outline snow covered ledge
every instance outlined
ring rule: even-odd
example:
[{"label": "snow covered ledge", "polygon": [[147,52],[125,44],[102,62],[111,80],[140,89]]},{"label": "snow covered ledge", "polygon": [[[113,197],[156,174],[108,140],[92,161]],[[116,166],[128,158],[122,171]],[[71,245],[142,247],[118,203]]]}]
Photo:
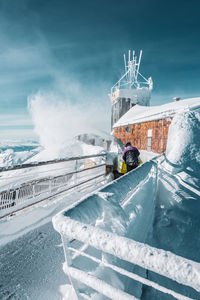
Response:
[{"label": "snow covered ledge", "polygon": [[[163,209],[163,214],[158,214],[157,219],[166,214],[174,204],[168,201],[176,190],[182,192],[176,200],[179,205],[174,211],[184,211],[177,218],[183,217],[182,222],[176,221],[180,227],[180,234],[182,238],[184,228],[188,228],[188,218],[192,216],[194,223],[199,228],[197,199],[199,201],[199,172],[200,168],[199,145],[200,115],[198,111],[185,113],[175,117],[170,128],[166,158],[161,163],[158,158],[146,163],[139,168],[126,175],[104,188],[100,193],[87,198],[77,207],[68,212],[62,212],[53,219],[55,229],[60,233],[62,237],[66,260],[64,271],[71,276],[98,291],[98,283],[101,287],[100,292],[104,289],[110,293],[104,294],[113,299],[118,299],[117,294],[107,283],[118,282],[114,287],[125,291],[118,280],[107,280],[109,269],[113,270],[142,284],[151,286],[178,299],[189,299],[188,295],[194,299],[199,299],[200,285],[200,263],[176,255],[171,252],[162,250],[162,246],[152,247],[145,243],[145,237],[141,238],[146,228],[151,226],[151,221],[152,207],[154,203],[153,196],[158,186],[159,192],[166,192],[166,208],[158,202],[156,208]],[[89,270],[84,271],[82,262],[78,267],[74,268],[74,260],[77,256],[80,263],[86,257],[99,264],[103,274]],[[170,281],[161,279],[151,272],[141,272],[144,270],[149,270],[173,280],[169,285],[171,289],[161,286]],[[139,237],[134,233],[131,237],[126,235],[127,224],[132,218],[136,220],[131,225],[131,233],[135,231],[139,232]],[[126,264],[119,268],[118,260],[134,264],[131,272],[126,269]],[[182,173],[187,174],[187,190],[185,189],[184,176],[180,186],[177,180]],[[166,178],[166,169],[171,184],[170,191],[163,188]],[[83,243],[83,247],[74,249],[72,240],[77,246],[77,240]],[[199,239],[197,230],[196,238],[193,247],[198,250]],[[196,236],[193,229],[193,235],[182,244],[184,245]],[[126,220],[127,208],[133,211]],[[193,192],[193,201],[189,203],[191,192]],[[90,249],[98,249],[101,254],[94,250],[92,254]],[[178,290],[176,282],[181,283]],[[138,275],[137,265],[141,269]],[[173,236],[174,226],[170,232]],[[149,278],[154,278],[155,282],[150,281]],[[160,223],[158,223],[156,229],[159,229]],[[182,239],[188,235],[188,230]],[[185,295],[178,294],[177,290]],[[129,299],[124,296],[120,299]],[[104,196],[106,201],[101,201]],[[149,186],[145,191],[145,185]],[[139,189],[139,197],[136,197]],[[171,190],[172,185],[176,188]],[[135,297],[140,298],[139,294]]]},{"label": "snow covered ledge", "polygon": [[[200,292],[200,264],[173,254],[173,253],[152,247],[146,244],[140,243],[129,239],[87,224],[82,223],[65,216],[65,213],[57,214],[53,219],[53,224],[55,229],[64,237],[68,239],[75,239],[104,252],[114,255],[114,256],[152,271],[176,281],[179,283],[193,288]],[[182,299],[189,299],[189,298],[182,296]],[[144,278],[144,285],[146,283]]]},{"label": "snow covered ledge", "polygon": [[152,152],[144,150],[140,150],[140,157],[143,162],[143,163],[153,159],[154,158],[159,156],[161,155],[153,152]]},{"label": "snow covered ledge", "polygon": [[[128,201],[133,193],[135,199],[136,192],[141,184],[143,191],[146,184],[151,184],[151,195],[148,193],[146,201],[142,204],[134,206],[139,210],[132,231],[140,229],[138,234],[142,237],[141,225],[151,227],[151,215],[154,203],[153,202],[157,179],[157,159],[146,163],[134,171],[109,184],[98,192],[88,197],[69,211],[64,211],[60,213],[53,218],[53,223],[54,227],[61,235],[63,243],[66,261],[63,267],[64,271],[69,275],[76,291],[76,284],[73,283],[73,278],[98,291],[98,285],[104,286],[100,291],[106,296],[113,295],[112,299],[129,299],[130,294],[119,298],[117,294],[123,292],[123,287],[117,285],[118,291],[112,289],[112,287],[105,278],[108,273],[108,268],[126,276],[142,284],[149,285],[161,292],[169,294],[178,299],[191,299],[150,280],[146,278],[146,270],[150,270],[156,273],[167,277],[179,283],[194,289],[200,292],[200,264],[176,255],[170,252],[155,248],[141,242],[136,242],[137,237],[130,238],[124,237],[126,228],[126,220],[123,210],[117,206],[118,201],[123,208],[126,203],[133,208],[133,202]],[[95,262],[102,268],[102,266],[106,268],[103,272],[103,281],[98,278],[99,273],[91,274],[91,271],[84,272],[82,262],[77,269],[73,264],[75,257],[83,258],[86,257]],[[116,266],[111,258],[111,264],[109,260],[105,259],[105,255],[113,255],[118,260],[122,260],[133,264],[142,267],[144,272],[139,275]],[[88,247],[94,249],[101,251],[101,258],[96,257],[93,253],[89,255],[87,251]],[[82,248],[73,247],[73,240],[83,243]],[[79,292],[79,288],[77,288],[77,295]],[[131,296],[131,299],[138,299]],[[105,201],[101,200],[105,197]],[[104,290],[109,292],[104,293]],[[102,228],[94,227],[98,226]]]}]

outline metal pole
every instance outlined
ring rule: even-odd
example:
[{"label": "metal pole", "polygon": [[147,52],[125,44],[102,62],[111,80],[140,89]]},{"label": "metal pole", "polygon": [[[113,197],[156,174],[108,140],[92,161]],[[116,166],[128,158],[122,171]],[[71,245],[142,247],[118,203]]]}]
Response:
[{"label": "metal pole", "polygon": [[124,53],[124,62],[125,72],[126,74],[126,58]]},{"label": "metal pole", "polygon": [[140,50],[140,53],[138,62],[137,67],[138,65],[136,74],[135,78],[136,76],[136,82],[137,80],[137,79],[139,71],[141,60],[142,54],[142,50]]},{"label": "metal pole", "polygon": [[77,160],[76,159],[75,166],[75,173],[76,171],[75,176],[75,184],[77,184],[77,166],[78,168],[77,164]]},{"label": "metal pole", "polygon": [[[61,233],[61,238],[63,246],[64,251],[64,255],[67,266],[68,269],[70,265],[71,267],[72,265],[72,260],[68,249],[69,245],[69,241],[68,241],[67,237],[62,234]],[[68,277],[71,284],[73,288],[77,298],[77,300],[79,299],[79,292],[77,288],[75,283],[70,274],[70,272],[68,272]]]}]

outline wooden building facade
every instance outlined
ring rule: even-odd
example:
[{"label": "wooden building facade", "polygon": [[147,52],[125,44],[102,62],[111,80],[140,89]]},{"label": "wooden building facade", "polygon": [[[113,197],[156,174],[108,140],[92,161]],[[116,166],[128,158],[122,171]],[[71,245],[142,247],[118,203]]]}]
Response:
[{"label": "wooden building facade", "polygon": [[121,126],[113,128],[114,132],[114,136],[118,139],[125,145],[128,141],[139,149],[141,150],[145,150],[157,153],[162,153],[166,151],[167,140],[169,127],[171,123],[172,118],[154,120],[138,123]]},{"label": "wooden building facade", "polygon": [[128,110],[113,126],[113,133],[116,138],[120,140],[125,145],[128,141],[139,149],[144,150],[150,151],[156,153],[162,153],[166,151],[168,135],[169,127],[175,115],[179,113],[200,110],[200,97],[196,98],[192,98],[176,101],[158,106],[144,106],[136,105]]}]

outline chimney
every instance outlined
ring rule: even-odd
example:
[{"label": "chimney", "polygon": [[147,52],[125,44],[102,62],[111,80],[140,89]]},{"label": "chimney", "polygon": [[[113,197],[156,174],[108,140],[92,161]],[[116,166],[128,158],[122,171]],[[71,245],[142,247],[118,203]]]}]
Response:
[{"label": "chimney", "polygon": [[174,102],[180,101],[181,98],[179,97],[175,97],[173,98]]}]

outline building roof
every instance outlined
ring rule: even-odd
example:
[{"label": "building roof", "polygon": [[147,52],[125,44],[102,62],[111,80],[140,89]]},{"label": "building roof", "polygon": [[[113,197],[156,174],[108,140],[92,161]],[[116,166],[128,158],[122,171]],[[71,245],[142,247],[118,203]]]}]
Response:
[{"label": "building roof", "polygon": [[165,104],[158,106],[145,106],[135,105],[115,123],[113,127],[114,128],[126,125],[144,122],[155,120],[166,119],[172,117],[177,113],[182,111],[186,111],[193,110],[200,108],[200,97],[196,97],[198,98],[191,98]]}]

